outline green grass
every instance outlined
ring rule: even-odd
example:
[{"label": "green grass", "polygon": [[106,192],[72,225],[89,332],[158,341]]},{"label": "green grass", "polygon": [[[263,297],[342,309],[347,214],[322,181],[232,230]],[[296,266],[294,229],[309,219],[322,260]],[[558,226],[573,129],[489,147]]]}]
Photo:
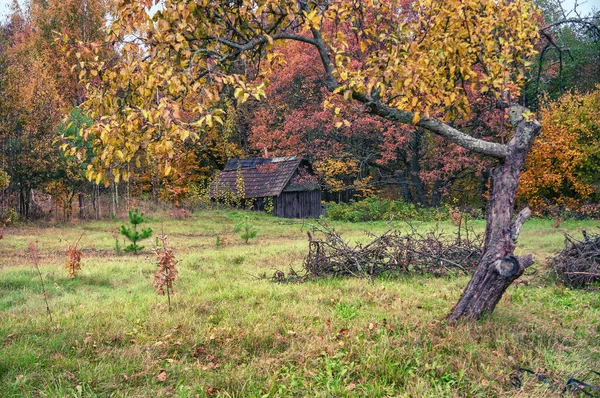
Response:
[{"label": "green grass", "polygon": [[[306,227],[302,221],[291,221],[250,213],[250,221],[259,228],[258,238],[245,245],[234,231],[236,222],[245,212],[196,212],[192,218],[180,221],[155,218],[147,224],[157,233],[167,233],[179,259],[180,278],[170,314],[164,297],[156,295],[149,280],[155,267],[148,249],[153,242],[143,242],[147,249],[140,255],[115,255],[112,232],[121,222],[105,221],[68,226],[43,228],[30,225],[8,229],[0,245],[0,396],[171,397],[218,396],[238,397],[287,396],[547,396],[558,393],[526,376],[523,389],[514,388],[508,378],[517,365],[543,371],[563,380],[580,368],[597,368],[600,361],[600,298],[597,291],[575,291],[553,285],[545,278],[543,259],[562,248],[563,233],[596,228],[597,222],[564,222],[559,229],[551,227],[552,221],[532,220],[523,227],[519,252],[533,252],[539,260],[536,273],[522,277],[529,283],[510,287],[493,315],[479,322],[448,326],[444,320],[469,278],[433,278],[414,276],[375,279],[374,283],[359,279],[322,279],[299,284],[278,284],[254,277],[263,273],[272,274],[274,270],[300,269],[307,250]],[[47,317],[37,276],[27,253],[29,242],[38,243],[54,324]],[[66,276],[64,251],[82,235],[83,260],[81,274],[74,280]],[[389,227],[382,222],[349,224],[332,223],[346,238],[364,240],[364,231],[383,232]],[[215,247],[216,235],[227,238],[225,247]],[[434,224],[418,224],[419,229],[433,228]],[[448,222],[440,226],[450,232],[453,228]]]}]

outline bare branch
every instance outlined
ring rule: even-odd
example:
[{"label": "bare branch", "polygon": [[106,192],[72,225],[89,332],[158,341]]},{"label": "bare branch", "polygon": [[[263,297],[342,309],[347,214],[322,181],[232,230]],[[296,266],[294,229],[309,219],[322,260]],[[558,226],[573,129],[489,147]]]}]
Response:
[{"label": "bare branch", "polygon": [[511,239],[516,245],[520,232],[521,228],[527,219],[529,219],[532,213],[529,207],[525,207],[524,209],[520,211],[518,215],[513,219],[511,226],[511,231],[510,233]]}]

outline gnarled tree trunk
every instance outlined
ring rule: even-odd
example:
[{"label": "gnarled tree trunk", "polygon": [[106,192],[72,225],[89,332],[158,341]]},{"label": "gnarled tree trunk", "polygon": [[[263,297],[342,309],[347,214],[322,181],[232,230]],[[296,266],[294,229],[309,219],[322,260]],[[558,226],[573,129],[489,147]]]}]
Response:
[{"label": "gnarled tree trunk", "polygon": [[523,116],[524,108],[513,105],[508,113],[514,128],[514,136],[507,145],[508,151],[506,156],[491,173],[490,199],[488,204],[484,251],[479,264],[460,299],[447,319],[453,321],[462,318],[477,319],[487,313],[491,313],[510,284],[524,273],[525,268],[533,264],[533,256],[515,257],[514,252],[521,227],[531,213],[527,207],[513,218],[515,197],[524,162],[535,137],[541,128],[537,121],[528,122]]}]

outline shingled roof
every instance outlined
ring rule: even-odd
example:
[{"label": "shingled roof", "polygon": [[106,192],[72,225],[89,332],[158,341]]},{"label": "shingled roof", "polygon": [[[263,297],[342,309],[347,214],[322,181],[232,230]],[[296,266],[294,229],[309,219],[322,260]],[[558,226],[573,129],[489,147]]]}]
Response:
[{"label": "shingled roof", "polygon": [[[265,158],[233,159],[229,160],[225,169],[220,173],[211,186],[210,193],[210,197],[218,197],[220,193],[224,191],[233,193],[237,193],[237,186],[236,182],[238,174],[238,169],[244,181],[245,194],[244,198],[258,198],[263,197],[278,196],[285,190],[311,190],[318,189],[318,185],[313,183],[309,184],[303,183],[289,184],[300,166],[306,166],[310,171],[310,165],[307,161],[295,156],[290,157],[276,158],[271,159]],[[290,189],[285,189],[288,184]]]}]

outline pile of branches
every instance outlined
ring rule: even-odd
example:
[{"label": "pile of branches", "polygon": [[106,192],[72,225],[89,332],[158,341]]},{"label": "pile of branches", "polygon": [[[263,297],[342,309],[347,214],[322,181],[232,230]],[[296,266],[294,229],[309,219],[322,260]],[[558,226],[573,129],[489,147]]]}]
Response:
[{"label": "pile of branches", "polygon": [[600,282],[600,235],[596,234],[592,234],[582,231],[583,240],[578,240],[565,233],[565,249],[549,260],[549,263],[553,272],[559,280],[568,286],[574,288],[583,288],[589,286],[594,283]]},{"label": "pile of branches", "polygon": [[372,239],[368,244],[356,243],[352,244],[342,239],[339,233],[323,224],[319,224],[313,228],[313,232],[308,232],[309,244],[309,252],[305,260],[304,269],[307,274],[314,277],[327,276],[346,276],[373,277],[389,271],[404,273],[425,273],[440,276],[459,273],[470,274],[475,268],[482,254],[483,243],[482,236],[469,230],[450,239],[438,229],[425,233],[421,233],[411,226],[411,232],[404,234],[394,230],[389,230],[378,236],[370,235]]}]

